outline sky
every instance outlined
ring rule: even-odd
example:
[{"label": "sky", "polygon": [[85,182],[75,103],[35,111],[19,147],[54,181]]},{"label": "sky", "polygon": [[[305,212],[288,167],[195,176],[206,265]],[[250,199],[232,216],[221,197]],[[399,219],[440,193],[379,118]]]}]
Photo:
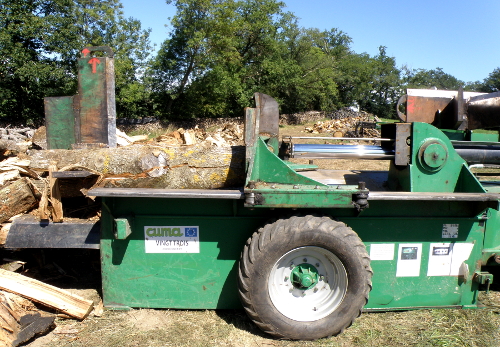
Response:
[{"label": "sky", "polygon": [[[465,82],[482,81],[494,70],[500,67],[500,0],[483,0],[477,1],[463,0],[292,0],[284,0],[287,10],[299,18],[299,25],[307,28],[311,27],[326,30],[337,28],[352,38],[351,48],[357,53],[367,53],[372,56],[377,55],[379,46],[385,46],[387,55],[395,58],[397,67],[406,66],[411,69],[424,69],[428,70],[440,68],[445,72]],[[166,4],[165,0],[121,0],[125,16],[140,20],[143,28],[151,28],[151,41],[157,44],[157,50],[169,33],[169,19],[175,15],[175,6]]]}]

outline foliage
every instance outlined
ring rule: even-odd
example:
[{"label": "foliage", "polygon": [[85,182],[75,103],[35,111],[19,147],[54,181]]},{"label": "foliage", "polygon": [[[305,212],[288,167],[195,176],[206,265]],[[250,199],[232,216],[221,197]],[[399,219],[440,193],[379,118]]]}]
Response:
[{"label": "foliage", "polygon": [[432,70],[397,68],[395,58],[388,55],[386,47],[380,47],[376,56],[352,51],[350,36],[338,29],[323,30],[299,27],[296,16],[284,10],[286,4],[277,0],[165,0],[176,7],[177,11],[170,24],[172,31],[152,60],[148,30],[143,30],[138,20],[124,17],[120,0],[1,0],[0,8],[0,121],[40,123],[43,118],[43,97],[76,94],[76,60],[82,47],[108,45],[115,51],[116,104],[118,117],[137,117],[152,115],[168,118],[240,116],[244,107],[251,106],[254,92],[263,92],[277,99],[284,114],[310,110],[331,111],[346,106],[358,106],[381,117],[394,118],[397,98],[404,93],[404,88],[431,88],[455,90],[464,85],[465,90],[491,92],[500,90],[500,68],[495,69],[485,80],[465,83],[437,68]]},{"label": "foliage", "polygon": [[110,45],[114,49],[117,63],[116,68],[117,110],[140,110],[144,105],[145,86],[141,79],[141,73],[145,67],[146,59],[150,51],[148,32],[141,30],[139,21],[124,18],[119,0],[2,0],[0,7],[0,104],[0,120],[18,122],[40,122],[43,118],[43,97],[69,95],[76,93],[76,59],[81,49],[86,46]]},{"label": "foliage", "polygon": [[465,85],[464,81],[459,80],[451,75],[446,73],[441,68],[437,68],[432,70],[419,69],[407,72],[406,80],[407,88],[421,88],[430,89],[435,88],[439,90],[457,90]]},{"label": "foliage", "polygon": [[500,68],[496,68],[493,72],[491,72],[488,76],[483,82],[478,89],[482,92],[488,92],[486,93],[496,92],[500,91]]},{"label": "foliage", "polygon": [[217,1],[199,0],[179,0],[174,2],[178,10],[172,21],[173,31],[170,38],[164,42],[153,65],[153,89],[158,100],[164,100],[163,107],[167,114],[179,117],[240,115],[243,107],[250,106],[254,92],[264,92],[278,99],[284,111],[291,112],[307,109],[332,109],[338,105],[338,91],[335,79],[337,72],[337,57],[347,50],[350,39],[343,33],[336,30],[326,31],[299,28],[294,15],[283,11],[284,3],[273,0],[221,0]]}]

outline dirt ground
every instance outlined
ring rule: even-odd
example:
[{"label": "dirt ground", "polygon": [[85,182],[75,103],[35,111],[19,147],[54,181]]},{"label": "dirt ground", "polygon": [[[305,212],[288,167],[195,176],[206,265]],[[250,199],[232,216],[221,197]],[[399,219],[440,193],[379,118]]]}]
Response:
[{"label": "dirt ground", "polygon": [[[488,347],[500,346],[500,285],[493,285],[489,293],[482,291],[480,297],[484,309],[476,310],[423,310],[398,312],[364,313],[352,326],[339,336],[310,342],[284,341],[275,340],[263,333],[252,323],[243,310],[203,310],[135,309],[128,311],[107,311],[94,313],[82,321],[58,317],[54,328],[46,335],[37,337],[24,345],[31,347],[70,347],[82,347],[183,346],[332,346],[352,347],[357,346],[467,346]],[[101,297],[99,258],[99,251],[24,251],[16,254],[4,254],[4,257],[20,257],[26,259],[25,270],[26,274],[62,288],[71,289],[76,293],[93,300],[97,306]],[[361,170],[388,170],[388,161],[333,160],[315,160],[314,164],[326,169]],[[285,128],[283,133],[294,136],[310,136],[302,132],[303,126]],[[296,161],[306,163],[307,159]]]}]

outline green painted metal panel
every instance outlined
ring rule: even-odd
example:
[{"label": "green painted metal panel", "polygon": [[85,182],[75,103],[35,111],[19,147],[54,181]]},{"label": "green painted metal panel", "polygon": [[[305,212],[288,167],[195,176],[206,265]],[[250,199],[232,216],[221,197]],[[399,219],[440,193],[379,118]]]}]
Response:
[{"label": "green painted metal panel", "polygon": [[65,97],[48,97],[44,98],[45,116],[45,121],[47,136],[47,141],[48,149],[71,149],[71,145],[75,143],[75,121],[74,96],[67,96]]},{"label": "green painted metal panel", "polygon": [[[245,241],[262,223],[261,217],[242,216],[238,217],[224,216],[213,217],[194,214],[190,216],[144,216],[136,215],[132,227],[132,234],[125,240],[114,239],[109,225],[103,228],[101,247],[103,276],[102,280],[105,305],[112,306],[182,308],[236,308],[240,306],[236,291],[237,275],[236,265]],[[160,253],[146,253],[145,243],[147,226],[192,226],[196,227],[199,234],[199,251],[194,253]]]},{"label": "green painted metal panel", "polygon": [[411,156],[410,165],[402,167],[396,165],[392,161],[389,171],[388,185],[390,190],[398,191],[419,192],[486,192],[474,176],[467,168],[467,163],[455,151],[448,137],[439,130],[429,124],[416,122],[412,124],[411,151]]},{"label": "green painted metal panel", "polygon": [[[289,209],[245,209],[241,200],[118,198],[103,198],[110,211],[103,209],[101,246],[104,302],[109,306],[189,308],[238,308],[236,267],[243,247],[248,237],[271,219],[289,215]],[[373,288],[366,309],[397,309],[421,307],[475,306],[477,283],[472,281],[472,276],[482,255],[486,223],[497,224],[498,214],[489,213],[490,218],[486,222],[482,211],[460,203],[433,201],[413,208],[410,202],[400,202],[378,201],[373,203],[374,214],[368,214],[369,208],[357,215],[350,209],[301,209],[302,214],[312,213],[327,214],[344,222],[360,235],[373,259],[371,263],[374,271]],[[164,227],[195,226],[199,232],[199,253],[146,253],[147,226]],[[129,214],[134,209],[136,213],[131,224],[132,234],[125,240],[115,240],[113,233],[113,219]],[[406,266],[402,257],[404,247],[410,249],[417,247],[419,266]],[[455,251],[455,259],[439,253]],[[431,210],[442,211],[433,217]],[[487,242],[495,243],[496,239]]]},{"label": "green painted metal panel", "polygon": [[[478,284],[472,280],[473,273],[477,268],[477,261],[481,256],[485,226],[485,221],[479,218],[456,217],[438,218],[433,217],[425,218],[392,217],[382,218],[340,218],[355,231],[366,244],[371,260],[371,265],[374,272],[373,287],[366,309],[387,309],[419,307],[475,305],[477,299],[476,294]],[[400,247],[417,247],[418,259],[401,259],[404,255]],[[444,249],[448,254],[440,254]],[[419,264],[411,264],[412,260]]]}]

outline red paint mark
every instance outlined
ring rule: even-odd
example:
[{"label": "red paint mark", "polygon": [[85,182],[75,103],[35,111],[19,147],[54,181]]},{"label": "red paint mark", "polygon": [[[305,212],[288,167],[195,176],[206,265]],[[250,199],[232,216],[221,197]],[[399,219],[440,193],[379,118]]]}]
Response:
[{"label": "red paint mark", "polygon": [[90,50],[86,48],[85,47],[82,51],[82,52],[85,58],[90,52]]},{"label": "red paint mark", "polygon": [[90,59],[88,63],[92,65],[92,73],[96,73],[96,68],[97,64],[101,64],[100,63],[99,59],[98,59],[94,57]]},{"label": "red paint mark", "polygon": [[408,96],[407,105],[407,116],[414,113],[415,109],[415,98],[410,96]]}]

